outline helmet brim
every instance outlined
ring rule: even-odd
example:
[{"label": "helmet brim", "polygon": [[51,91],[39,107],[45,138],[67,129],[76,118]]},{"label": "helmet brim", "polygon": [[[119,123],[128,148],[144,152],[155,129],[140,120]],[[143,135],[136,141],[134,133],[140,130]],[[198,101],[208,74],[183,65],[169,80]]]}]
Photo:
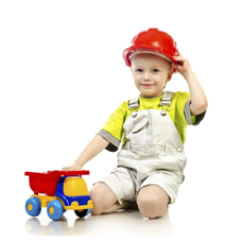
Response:
[{"label": "helmet brim", "polygon": [[174,61],[170,59],[170,58],[163,54],[159,53],[155,51],[147,50],[136,50],[136,51],[130,54],[128,58],[129,58],[131,62],[131,60],[135,55],[140,54],[151,54],[159,56],[170,62],[172,62]]}]

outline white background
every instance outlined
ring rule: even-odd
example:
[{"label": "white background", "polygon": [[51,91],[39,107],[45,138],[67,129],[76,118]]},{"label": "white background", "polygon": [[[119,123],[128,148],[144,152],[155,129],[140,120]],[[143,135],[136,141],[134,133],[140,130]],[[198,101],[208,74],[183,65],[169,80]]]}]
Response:
[{"label": "white background", "polygon": [[[100,0],[80,1],[20,1],[0,1],[0,112],[1,212],[1,233],[10,238],[35,239],[27,229],[29,218],[24,210],[24,202],[32,194],[23,171],[35,171],[40,172],[57,169],[70,164],[104,124],[111,113],[125,100],[138,95],[138,91],[134,87],[129,68],[125,66],[121,52],[128,47],[135,34],[151,27],[156,27],[171,34],[183,55],[188,58],[207,95],[209,106],[205,119],[198,127],[188,127],[187,134],[186,149],[189,161],[186,170],[186,181],[182,184],[176,204],[169,207],[169,216],[159,220],[146,222],[138,213],[129,213],[98,217],[89,217],[91,224],[87,223],[87,235],[117,235],[143,236],[148,235],[162,236],[170,242],[184,241],[195,244],[223,241],[244,244],[245,197],[244,162],[244,55],[245,47],[243,1],[166,1],[162,0],[118,1]],[[89,186],[116,166],[116,154],[104,151],[84,167],[92,172],[85,178]],[[166,89],[175,91],[180,90],[188,91],[187,84],[180,74],[175,74]],[[42,228],[38,235],[48,235],[46,215],[44,211],[39,220],[42,224]],[[76,235],[84,235],[83,229],[77,228]],[[69,232],[76,227],[69,223]],[[102,229],[106,220],[107,228]],[[75,218],[68,213],[68,218]],[[120,222],[120,229],[115,229]]]}]

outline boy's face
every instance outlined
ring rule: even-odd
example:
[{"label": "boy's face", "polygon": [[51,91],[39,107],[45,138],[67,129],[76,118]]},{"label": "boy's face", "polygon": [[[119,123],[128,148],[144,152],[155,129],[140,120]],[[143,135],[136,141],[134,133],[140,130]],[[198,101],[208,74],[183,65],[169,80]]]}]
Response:
[{"label": "boy's face", "polygon": [[166,83],[171,79],[172,73],[172,66],[170,62],[159,56],[152,54],[141,53],[143,54],[137,54],[132,57],[131,62],[131,70],[134,81],[137,88],[140,92],[142,97],[154,97],[161,96]]}]

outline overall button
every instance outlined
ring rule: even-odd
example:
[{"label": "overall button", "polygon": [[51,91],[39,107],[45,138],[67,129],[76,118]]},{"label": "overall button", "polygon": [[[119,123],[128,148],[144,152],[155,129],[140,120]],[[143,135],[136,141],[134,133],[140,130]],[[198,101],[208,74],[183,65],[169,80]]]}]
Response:
[{"label": "overall button", "polygon": [[134,119],[137,115],[137,112],[132,112],[132,116]]},{"label": "overall button", "polygon": [[164,116],[166,116],[166,111],[161,111],[161,115]]},{"label": "overall button", "polygon": [[182,148],[181,147],[177,147],[177,151],[180,152],[182,152]]}]

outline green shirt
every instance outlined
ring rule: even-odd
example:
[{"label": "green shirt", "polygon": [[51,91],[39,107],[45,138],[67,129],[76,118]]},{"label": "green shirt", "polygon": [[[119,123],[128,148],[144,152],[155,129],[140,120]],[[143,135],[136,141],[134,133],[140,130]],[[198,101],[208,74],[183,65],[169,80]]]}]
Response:
[{"label": "green shirt", "polygon": [[109,146],[106,149],[110,151],[116,151],[120,144],[123,139],[124,132],[123,127],[124,123],[133,111],[153,109],[158,110],[167,109],[170,116],[172,120],[175,125],[183,144],[185,143],[186,137],[186,129],[187,125],[196,125],[204,118],[205,112],[200,115],[196,116],[192,115],[190,109],[190,97],[189,93],[185,92],[175,92],[172,97],[171,104],[170,106],[160,106],[160,101],[162,96],[149,98],[146,98],[139,96],[139,107],[136,109],[129,109],[128,106],[129,100],[123,102],[110,116],[107,122],[104,126],[99,132],[98,135],[100,135],[110,142]]}]

